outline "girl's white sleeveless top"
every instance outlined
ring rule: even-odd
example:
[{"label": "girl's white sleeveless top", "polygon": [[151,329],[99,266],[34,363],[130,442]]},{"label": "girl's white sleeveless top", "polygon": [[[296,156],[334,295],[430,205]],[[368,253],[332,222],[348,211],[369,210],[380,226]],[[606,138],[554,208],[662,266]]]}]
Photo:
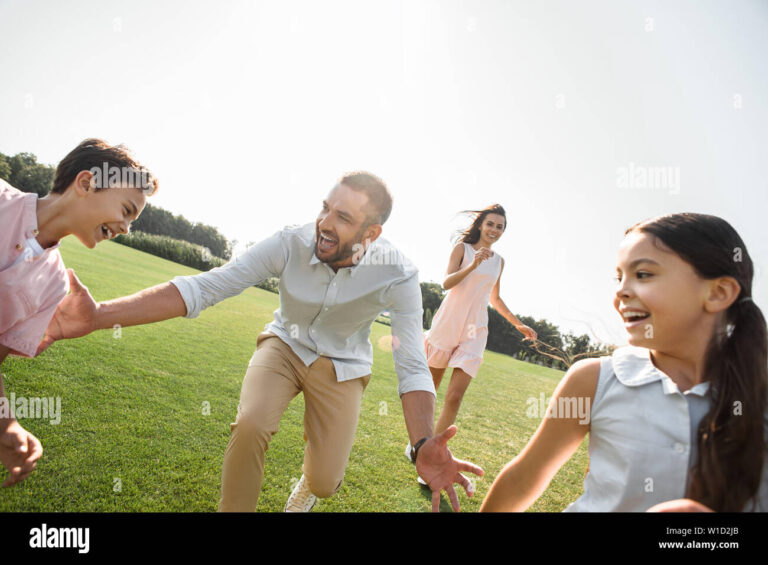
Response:
[{"label": "girl's white sleeveless top", "polygon": [[[671,379],[652,364],[649,349],[627,346],[616,350],[612,356],[602,357],[598,383],[591,408],[589,442],[590,467],[584,482],[584,493],[564,510],[571,512],[625,512],[644,511],[656,504],[685,497],[688,472],[698,458],[696,437],[698,424],[710,408],[709,382],[700,383],[683,393]],[[768,457],[764,463],[757,505],[748,504],[744,511],[768,511]],[[768,413],[764,423],[768,437]]]}]

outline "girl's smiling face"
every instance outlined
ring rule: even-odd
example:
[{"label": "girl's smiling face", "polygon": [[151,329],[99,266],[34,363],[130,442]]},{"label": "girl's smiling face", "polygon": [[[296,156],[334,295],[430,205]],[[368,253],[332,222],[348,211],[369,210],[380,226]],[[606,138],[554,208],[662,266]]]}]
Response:
[{"label": "girl's smiling face", "polygon": [[689,263],[667,248],[657,237],[641,232],[635,231],[628,234],[620,245],[617,263],[617,277],[618,285],[614,299],[614,306],[621,316],[631,345],[657,349],[675,349],[702,330],[702,324],[710,315],[705,308],[705,303],[710,293],[711,281],[701,278]]}]

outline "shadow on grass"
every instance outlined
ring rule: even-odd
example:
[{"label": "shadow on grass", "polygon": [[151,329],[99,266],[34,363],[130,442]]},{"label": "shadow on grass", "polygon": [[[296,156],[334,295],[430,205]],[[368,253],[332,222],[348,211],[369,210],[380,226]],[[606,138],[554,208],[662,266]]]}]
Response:
[{"label": "shadow on grass", "polygon": [[[440,497],[439,512],[453,512],[450,502],[446,493],[443,490]],[[428,501],[430,510],[431,512],[432,502],[432,493],[431,489],[427,486],[419,483],[421,496]],[[458,489],[457,492],[458,495]]]}]

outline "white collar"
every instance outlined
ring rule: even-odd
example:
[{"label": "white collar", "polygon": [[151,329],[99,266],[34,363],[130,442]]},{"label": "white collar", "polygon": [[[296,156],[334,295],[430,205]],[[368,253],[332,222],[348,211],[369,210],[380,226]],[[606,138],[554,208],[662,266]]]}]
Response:
[{"label": "white collar", "polygon": [[[656,381],[661,380],[665,394],[681,393],[678,387],[670,377],[658,369],[652,362],[649,349],[629,345],[615,350],[612,356],[613,370],[618,380],[626,386],[639,386]],[[695,385],[685,392],[702,396],[708,393],[710,382],[703,382]]]}]

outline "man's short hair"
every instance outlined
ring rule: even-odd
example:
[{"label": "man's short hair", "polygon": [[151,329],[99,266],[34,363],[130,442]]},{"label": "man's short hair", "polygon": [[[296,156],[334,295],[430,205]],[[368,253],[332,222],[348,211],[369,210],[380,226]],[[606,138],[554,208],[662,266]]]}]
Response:
[{"label": "man's short hair", "polygon": [[370,173],[363,171],[357,171],[346,174],[339,179],[338,184],[346,186],[356,191],[362,191],[367,195],[369,200],[366,212],[366,226],[373,224],[384,224],[390,215],[392,207],[392,196],[385,184],[380,178]]},{"label": "man's short hair", "polygon": [[[120,145],[113,146],[101,139],[91,138],[83,141],[61,160],[56,169],[51,193],[58,194],[64,193],[81,171],[89,171],[93,169],[103,170],[115,169],[128,171],[134,173],[132,176],[140,179],[145,186],[136,186],[148,195],[154,194],[158,187],[157,179],[143,166],[135,159],[126,146]],[[108,188],[107,179],[102,179],[101,185],[93,187],[98,191]]]}]

